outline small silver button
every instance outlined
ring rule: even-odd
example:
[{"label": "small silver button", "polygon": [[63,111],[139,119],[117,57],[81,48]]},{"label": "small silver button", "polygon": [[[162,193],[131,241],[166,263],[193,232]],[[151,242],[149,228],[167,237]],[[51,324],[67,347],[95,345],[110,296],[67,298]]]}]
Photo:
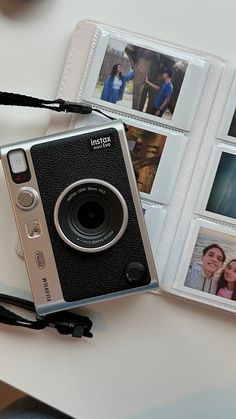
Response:
[{"label": "small silver button", "polygon": [[18,196],[18,201],[21,206],[25,207],[29,207],[33,204],[34,200],[34,196],[32,192],[28,191],[22,191]]},{"label": "small silver button", "polygon": [[30,209],[34,207],[37,201],[37,196],[38,198],[37,192],[33,189],[24,187],[20,189],[17,198],[17,205],[22,209]]}]

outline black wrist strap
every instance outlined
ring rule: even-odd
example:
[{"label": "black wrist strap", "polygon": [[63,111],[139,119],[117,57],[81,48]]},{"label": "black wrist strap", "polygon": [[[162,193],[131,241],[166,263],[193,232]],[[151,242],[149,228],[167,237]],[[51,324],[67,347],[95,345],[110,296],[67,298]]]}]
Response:
[{"label": "black wrist strap", "polygon": [[[0,322],[5,324],[24,327],[30,329],[39,330],[43,329],[47,327],[52,327],[56,329],[60,334],[67,335],[72,335],[72,337],[80,337],[84,336],[90,338],[93,336],[90,330],[92,326],[92,321],[87,317],[72,313],[67,311],[63,311],[50,314],[43,316],[36,315],[35,321],[30,320],[23,317],[0,305]],[[33,303],[27,300],[3,294],[0,294],[0,301],[9,304],[17,306],[23,308],[32,312],[35,312],[35,308]]]},{"label": "black wrist strap", "polygon": [[[112,120],[117,119],[107,114],[100,109],[94,108],[88,104],[67,101],[62,99],[51,100],[47,100],[20,94],[5,92],[0,91],[0,105],[13,106],[33,107],[40,108],[44,108],[58,112],[62,112],[84,114],[90,114],[93,112],[99,113],[109,119]],[[128,129],[127,125],[124,122],[125,131],[129,130]]]},{"label": "black wrist strap", "polygon": [[50,100],[46,100],[20,94],[4,92],[0,92],[0,105],[15,106],[24,106],[29,107],[44,108],[52,110],[59,112],[68,112],[84,114],[90,114],[92,111],[92,107],[86,104],[67,101],[62,99]]}]

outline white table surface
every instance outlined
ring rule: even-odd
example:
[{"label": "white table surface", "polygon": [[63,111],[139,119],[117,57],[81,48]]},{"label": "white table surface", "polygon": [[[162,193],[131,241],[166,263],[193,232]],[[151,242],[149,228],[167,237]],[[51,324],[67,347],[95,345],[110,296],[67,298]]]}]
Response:
[{"label": "white table surface", "polygon": [[[37,332],[0,325],[1,358],[0,363],[0,379],[56,407],[76,418],[84,419],[113,418],[148,419],[152,418],[169,419],[230,419],[236,418],[236,318],[171,298],[157,296],[149,293],[85,307],[80,311],[92,317],[94,338],[81,340],[61,336],[52,330]],[[135,0],[113,2],[106,0],[34,0],[30,1],[0,0],[0,53],[1,65],[0,90],[28,94],[50,99],[55,99],[74,25],[80,20],[89,18],[215,54],[230,60],[236,60],[235,37],[235,0],[200,0],[196,1],[182,0],[165,2],[158,0]],[[0,210],[0,291],[30,297],[30,292],[24,262],[15,255],[16,230],[4,181],[0,172],[1,205]],[[0,107],[0,144],[41,136],[45,132],[50,114],[45,110]]]}]

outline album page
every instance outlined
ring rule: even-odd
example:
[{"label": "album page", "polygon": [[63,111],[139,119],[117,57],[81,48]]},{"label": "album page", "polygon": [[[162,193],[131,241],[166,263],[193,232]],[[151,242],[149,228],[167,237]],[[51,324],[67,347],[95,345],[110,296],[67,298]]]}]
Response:
[{"label": "album page", "polygon": [[[233,177],[236,160],[236,120],[234,116],[236,88],[234,77],[234,65],[210,54],[191,50],[177,45],[131,33],[96,22],[82,21],[76,26],[58,93],[64,99],[92,104],[94,111],[91,115],[59,115],[53,114],[48,129],[48,133],[89,125],[100,124],[109,117],[122,120],[127,125],[127,139],[143,210],[162,290],[185,298],[232,311],[236,306],[232,289],[235,281],[223,280],[225,270],[236,270],[236,255],[234,195]],[[103,111],[103,116],[95,110]]]},{"label": "album page", "polygon": [[[236,204],[235,200],[236,194],[236,120],[235,116],[236,96],[236,90],[235,63],[227,63],[223,71],[222,78],[215,99],[193,175],[186,199],[176,236],[164,276],[164,288],[184,297],[221,308],[236,313]],[[171,266],[170,259],[174,265]]]}]

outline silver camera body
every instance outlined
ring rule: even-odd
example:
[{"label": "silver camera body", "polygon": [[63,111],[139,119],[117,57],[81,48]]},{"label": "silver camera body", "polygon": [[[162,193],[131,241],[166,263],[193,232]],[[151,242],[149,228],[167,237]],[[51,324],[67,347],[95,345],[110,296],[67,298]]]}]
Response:
[{"label": "silver camera body", "polygon": [[120,296],[153,289],[158,287],[158,279],[144,219],[141,204],[127,144],[123,123],[116,121],[97,126],[84,128],[6,146],[1,148],[1,159],[14,213],[37,312],[42,315]]}]

